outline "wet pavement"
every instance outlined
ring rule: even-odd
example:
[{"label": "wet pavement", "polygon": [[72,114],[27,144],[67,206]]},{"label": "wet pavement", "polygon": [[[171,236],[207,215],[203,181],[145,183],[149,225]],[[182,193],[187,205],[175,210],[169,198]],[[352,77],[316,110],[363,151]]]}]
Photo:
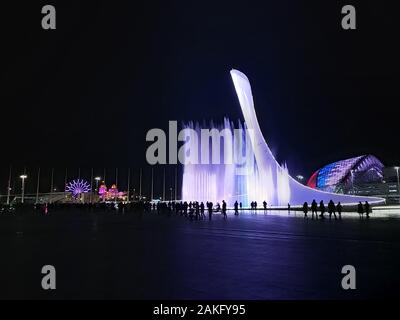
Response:
[{"label": "wet pavement", "polygon": [[[230,213],[225,221],[218,213],[210,220],[191,221],[184,217],[173,214],[139,213],[120,214],[114,213],[75,211],[53,212],[48,216],[36,215],[0,216],[0,250],[1,254],[0,275],[0,298],[77,299],[338,299],[380,298],[395,297],[400,286],[400,209],[378,210],[368,219],[360,220],[356,213],[346,213],[341,220],[319,220],[305,219],[300,212],[244,212],[237,217]],[[45,265],[53,265],[56,269],[56,291],[46,291],[41,289],[41,268]],[[344,265],[353,265],[356,269],[356,290],[342,290],[341,285],[341,270]]]}]

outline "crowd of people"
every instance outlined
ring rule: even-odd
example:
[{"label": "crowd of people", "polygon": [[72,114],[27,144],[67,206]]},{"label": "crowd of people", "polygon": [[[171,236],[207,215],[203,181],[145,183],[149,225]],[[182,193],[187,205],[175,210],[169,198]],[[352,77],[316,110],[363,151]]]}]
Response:
[{"label": "crowd of people", "polygon": [[[76,209],[83,211],[100,212],[111,212],[111,211],[123,213],[136,212],[148,212],[153,211],[159,213],[175,213],[193,220],[199,220],[206,219],[206,213],[211,221],[213,213],[220,213],[227,220],[227,203],[223,199],[221,204],[217,202],[216,204],[210,201],[205,202],[191,201],[189,202],[185,201],[153,202],[140,201],[136,202],[111,202],[85,203],[38,203],[33,205],[35,212],[40,212],[46,215],[50,212],[65,211],[65,210]],[[306,201],[303,205],[302,210],[306,219],[310,211],[312,217],[324,219],[327,212],[330,220],[334,215],[334,219],[341,219],[343,207],[339,201],[336,205],[331,199],[326,206],[322,200],[318,204],[314,198],[310,206]],[[365,213],[368,219],[371,212],[371,205],[366,201],[365,204],[359,203],[357,207],[358,214],[363,217]],[[262,208],[258,209],[256,200],[250,203],[250,211],[262,210],[266,211],[273,208],[268,208],[266,200],[262,202]],[[242,202],[235,201],[233,205],[234,214],[239,215],[240,210],[244,210]],[[26,204],[18,206],[17,211],[30,211],[33,206]],[[286,209],[290,212],[292,209],[289,203]],[[7,211],[2,210],[3,213]]]},{"label": "crowd of people", "polygon": [[218,202],[215,206],[212,202],[202,202],[194,201],[186,202],[188,201],[180,202],[175,202],[171,201],[167,203],[163,202],[158,202],[157,204],[153,203],[153,210],[155,210],[159,213],[167,211],[174,212],[183,216],[187,217],[192,220],[193,219],[199,220],[207,218],[205,213],[207,209],[208,218],[211,220],[213,213],[221,213],[226,220],[227,216],[227,204],[223,199],[222,203],[222,207]]},{"label": "crowd of people", "polygon": [[[331,199],[326,207],[323,201],[320,201],[319,206],[315,200],[312,201],[310,208],[307,202],[304,202],[303,207],[304,216],[307,217],[309,211],[311,210],[312,218],[314,218],[314,213],[316,218],[320,217],[321,219],[325,218],[324,214],[328,211],[330,220],[333,215],[336,220],[337,218],[341,219],[341,216],[343,208],[342,204],[339,201],[336,205]],[[360,201],[357,207],[357,211],[361,218],[364,214],[365,212],[367,218],[369,218],[369,213],[370,215],[371,209],[370,205],[367,200],[364,205]],[[338,213],[338,217],[336,216],[336,212]],[[290,206],[288,203],[288,205],[290,211]],[[318,211],[320,213],[318,216]]]},{"label": "crowd of people", "polygon": [[[207,213],[210,220],[212,217],[213,213],[221,213],[225,220],[227,217],[227,204],[224,199],[221,206],[218,202],[215,204],[210,201],[205,202],[192,201],[194,202],[181,201],[173,202],[175,201],[153,203],[151,208],[158,213],[169,212],[173,212],[189,218],[198,220],[205,219]],[[343,211],[343,206],[339,201],[336,205],[331,199],[326,206],[323,201],[317,202],[313,200],[310,207],[306,201],[302,207],[305,218],[308,218],[308,214],[311,210],[312,218],[314,217],[324,219],[327,212],[329,214],[329,218],[340,219]],[[365,204],[358,202],[357,211],[361,218],[365,214],[368,219],[371,212],[371,205],[366,200]],[[252,212],[258,210],[264,210],[264,212],[273,208],[268,208],[267,202],[263,200],[262,208],[258,209],[256,200],[250,203],[250,209]],[[244,210],[242,202],[235,201],[233,207],[234,215],[239,215],[240,210]],[[290,212],[292,209],[289,203],[286,209]]]}]

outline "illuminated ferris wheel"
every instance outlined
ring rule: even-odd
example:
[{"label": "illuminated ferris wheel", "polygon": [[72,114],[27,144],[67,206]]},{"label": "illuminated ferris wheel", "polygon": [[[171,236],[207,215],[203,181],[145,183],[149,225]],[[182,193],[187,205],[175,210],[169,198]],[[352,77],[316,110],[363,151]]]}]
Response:
[{"label": "illuminated ferris wheel", "polygon": [[83,193],[87,193],[91,191],[90,184],[82,179],[78,179],[70,182],[66,185],[66,190],[67,192],[71,192],[74,197],[78,197],[79,196]]}]

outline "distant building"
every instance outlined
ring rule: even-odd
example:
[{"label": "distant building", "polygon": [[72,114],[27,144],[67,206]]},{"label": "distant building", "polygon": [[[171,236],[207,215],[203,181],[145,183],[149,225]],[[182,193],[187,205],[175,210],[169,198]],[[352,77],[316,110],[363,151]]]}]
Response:
[{"label": "distant building", "polygon": [[307,184],[309,187],[329,192],[342,193],[353,193],[351,192],[358,184],[373,183],[381,183],[383,180],[383,170],[384,166],[381,161],[372,155],[365,155],[340,161],[329,164],[318,170],[311,176]]},{"label": "distant building", "polygon": [[119,200],[127,200],[127,192],[123,192],[119,191],[116,185],[114,183],[107,191],[107,186],[103,181],[98,191],[98,193],[102,201]]},{"label": "distant building", "polygon": [[324,191],[364,196],[378,196],[386,199],[387,203],[399,203],[400,199],[400,193],[397,178],[397,172],[394,167],[384,167],[381,161],[372,155],[365,155],[340,161],[327,165],[313,173],[307,184],[310,187]]}]

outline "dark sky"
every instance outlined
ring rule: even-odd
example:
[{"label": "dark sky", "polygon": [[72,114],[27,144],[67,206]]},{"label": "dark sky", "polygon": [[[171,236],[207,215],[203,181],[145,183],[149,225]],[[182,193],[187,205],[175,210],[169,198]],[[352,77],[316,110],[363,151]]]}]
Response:
[{"label": "dark sky", "polygon": [[[279,161],[287,161],[291,173],[309,175],[319,167],[334,161],[366,153],[374,154],[387,165],[400,163],[398,114],[400,93],[399,80],[399,12],[391,3],[384,1],[219,1],[185,1],[70,1],[30,1],[2,4],[1,33],[2,37],[1,86],[2,177],[7,175],[9,163],[17,167],[137,167],[145,163],[146,133],[150,128],[166,128],[169,120],[221,120],[225,115],[235,120],[242,117],[229,72],[234,67],[247,74],[252,84],[257,113],[266,139]],[[57,12],[57,29],[52,31],[41,30],[41,7],[45,4],[55,5]],[[357,30],[346,31],[341,28],[341,7],[346,4],[354,4],[357,11]]]}]

